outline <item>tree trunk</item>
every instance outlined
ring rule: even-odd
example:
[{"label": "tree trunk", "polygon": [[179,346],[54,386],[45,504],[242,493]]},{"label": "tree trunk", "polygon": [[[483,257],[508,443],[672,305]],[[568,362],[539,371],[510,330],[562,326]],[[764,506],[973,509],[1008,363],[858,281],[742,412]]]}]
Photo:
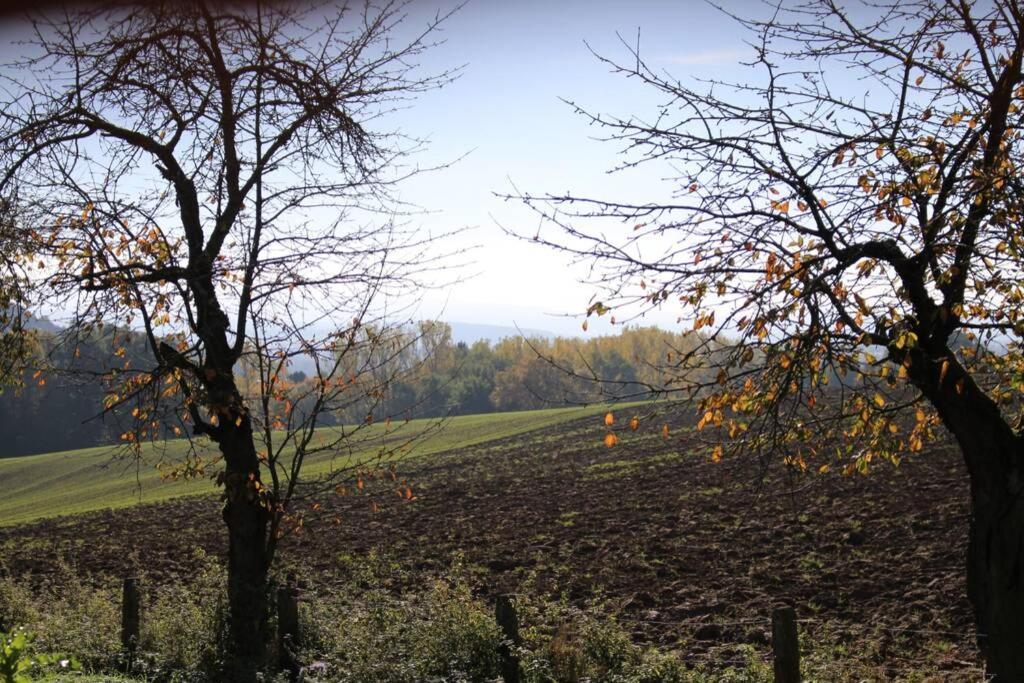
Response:
[{"label": "tree trunk", "polygon": [[[1004,460],[1012,462],[1014,466],[983,474],[971,476],[971,514],[967,566],[968,594],[974,609],[978,631],[978,643],[986,659],[987,671],[997,681],[1024,681],[1024,543],[1024,501],[1021,497],[1020,447],[1019,440],[1003,442],[985,426],[979,425],[976,436],[968,443],[961,441],[967,461]],[[988,448],[998,449],[1005,457],[992,458]]]},{"label": "tree trunk", "polygon": [[237,358],[227,338],[228,318],[221,310],[215,296],[207,259],[203,256],[195,267],[200,273],[190,284],[198,308],[197,323],[205,342],[206,363],[196,372],[206,392],[205,405],[216,417],[202,428],[218,446],[224,461],[224,500],[223,517],[229,536],[228,559],[228,631],[222,680],[234,683],[255,683],[258,672],[266,665],[268,585],[267,529],[270,516],[268,495],[261,483],[260,463],[255,446],[251,420],[234,378],[233,367]]},{"label": "tree trunk", "polygon": [[257,673],[266,662],[268,566],[266,549],[268,513],[262,503],[258,463],[248,417],[242,417],[238,425],[224,425],[219,446],[225,460],[225,502],[223,513],[229,536],[228,575],[228,599],[229,609],[227,654],[223,680],[251,683],[256,680]]},{"label": "tree trunk", "polygon": [[978,643],[986,662],[987,672],[993,680],[1006,683],[1024,681],[1024,500],[1021,495],[1024,485],[1024,449],[1021,438],[1009,424],[996,403],[967,374],[951,353],[943,361],[930,363],[922,358],[913,359],[918,371],[915,381],[938,410],[939,414],[958,442],[968,469],[970,482],[970,521],[967,566],[967,587],[976,622]]}]

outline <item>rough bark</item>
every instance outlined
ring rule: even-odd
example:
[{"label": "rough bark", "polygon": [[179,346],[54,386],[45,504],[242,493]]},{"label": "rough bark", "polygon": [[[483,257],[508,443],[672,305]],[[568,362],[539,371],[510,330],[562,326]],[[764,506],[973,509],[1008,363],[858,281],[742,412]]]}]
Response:
[{"label": "rough bark", "polygon": [[207,407],[217,416],[205,428],[212,440],[217,443],[224,460],[224,500],[223,516],[228,532],[228,640],[222,680],[252,683],[266,663],[268,587],[269,562],[267,529],[270,517],[268,492],[263,488],[250,417],[236,383],[233,372],[236,356],[227,339],[228,320],[217,301],[209,274],[209,262],[198,257],[200,276],[193,280],[192,289],[196,295],[199,329],[204,338],[208,358],[200,373],[207,396]]},{"label": "rough bark", "polygon": [[258,670],[265,664],[267,629],[267,588],[268,568],[266,548],[268,512],[261,504],[259,469],[249,421],[246,417],[239,425],[225,434],[219,445],[225,460],[225,501],[223,515],[229,538],[228,569],[229,637],[225,679],[233,681],[254,681]]},{"label": "rough bark", "polygon": [[1024,681],[1024,499],[1020,496],[1024,486],[1024,451],[1020,437],[1008,423],[997,405],[962,368],[950,352],[939,360],[930,362],[920,355],[915,362],[921,370],[915,374],[916,382],[933,404],[959,444],[969,473],[971,513],[967,562],[967,586],[976,621],[978,643],[985,659],[988,673],[996,681]]}]

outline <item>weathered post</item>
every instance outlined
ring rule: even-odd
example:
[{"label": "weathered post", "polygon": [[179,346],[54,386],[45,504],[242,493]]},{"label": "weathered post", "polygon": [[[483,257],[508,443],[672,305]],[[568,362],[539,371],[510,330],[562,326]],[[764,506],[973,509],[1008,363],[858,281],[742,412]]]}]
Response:
[{"label": "weathered post", "polygon": [[800,657],[796,617],[794,609],[788,606],[781,606],[772,611],[772,641],[775,683],[800,683]]},{"label": "weathered post", "polygon": [[521,644],[518,615],[510,596],[504,594],[497,597],[495,611],[496,621],[504,637],[503,642],[499,649],[499,655],[501,660],[502,680],[506,683],[520,683],[520,662],[516,650]]},{"label": "weathered post", "polygon": [[124,578],[122,596],[121,639],[122,649],[125,657],[124,666],[127,671],[131,671],[140,634],[140,602],[141,604],[137,577]]},{"label": "weathered post", "polygon": [[299,674],[300,666],[296,657],[296,653],[301,644],[300,636],[297,588],[291,575],[289,575],[288,585],[277,590],[278,639],[279,665],[282,670],[290,672],[292,679],[296,680]]}]

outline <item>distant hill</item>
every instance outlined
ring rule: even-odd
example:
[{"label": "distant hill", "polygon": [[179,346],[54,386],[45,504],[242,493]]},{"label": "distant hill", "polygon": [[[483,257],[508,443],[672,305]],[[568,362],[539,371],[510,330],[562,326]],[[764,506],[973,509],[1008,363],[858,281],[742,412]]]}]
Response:
[{"label": "distant hill", "polygon": [[452,330],[452,338],[455,343],[463,342],[469,345],[481,340],[486,340],[492,343],[504,338],[524,336],[530,338],[543,338],[552,339],[558,336],[553,332],[544,330],[487,324],[460,322],[448,322]]},{"label": "distant hill", "polygon": [[[49,333],[55,333],[59,332],[61,328],[44,316],[37,317],[26,311],[22,323],[25,329],[33,330],[37,330]],[[17,308],[13,306],[9,306],[4,317],[9,320],[13,320],[16,316]]]},{"label": "distant hill", "polygon": [[45,317],[29,317],[25,325],[25,328],[34,330],[38,330],[49,333],[57,333],[61,331],[61,328]]},{"label": "distant hill", "polygon": [[[463,322],[441,321],[449,325],[452,331],[451,339],[454,344],[464,343],[469,346],[481,340],[487,341],[493,345],[502,339],[524,336],[530,338],[554,339],[559,336],[552,331],[529,328],[518,328],[511,326]],[[315,365],[312,359],[304,356],[296,356],[290,362],[290,370],[303,372],[308,375],[315,373]]]}]

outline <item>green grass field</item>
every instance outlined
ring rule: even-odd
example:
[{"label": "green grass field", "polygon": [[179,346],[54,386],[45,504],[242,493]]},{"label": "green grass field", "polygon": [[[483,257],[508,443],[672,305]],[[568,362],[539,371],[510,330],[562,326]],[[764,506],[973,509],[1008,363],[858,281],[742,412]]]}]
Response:
[{"label": "green grass field", "polygon": [[[211,494],[216,489],[209,477],[187,481],[163,479],[155,465],[161,460],[172,465],[183,460],[189,444],[184,439],[144,445],[140,458],[126,458],[114,447],[107,446],[37,455],[0,459],[0,525],[12,525],[36,519],[165,500],[179,496]],[[436,430],[436,420],[416,420],[386,429],[384,425],[374,425],[361,431],[359,438],[345,453],[319,457],[305,464],[304,475],[313,476],[369,459],[385,444],[391,449],[419,434],[405,458],[419,457],[516,435],[574,419],[603,413],[608,407],[593,406],[586,408],[565,408],[452,417]],[[207,460],[216,453],[209,444],[199,447]]]}]

